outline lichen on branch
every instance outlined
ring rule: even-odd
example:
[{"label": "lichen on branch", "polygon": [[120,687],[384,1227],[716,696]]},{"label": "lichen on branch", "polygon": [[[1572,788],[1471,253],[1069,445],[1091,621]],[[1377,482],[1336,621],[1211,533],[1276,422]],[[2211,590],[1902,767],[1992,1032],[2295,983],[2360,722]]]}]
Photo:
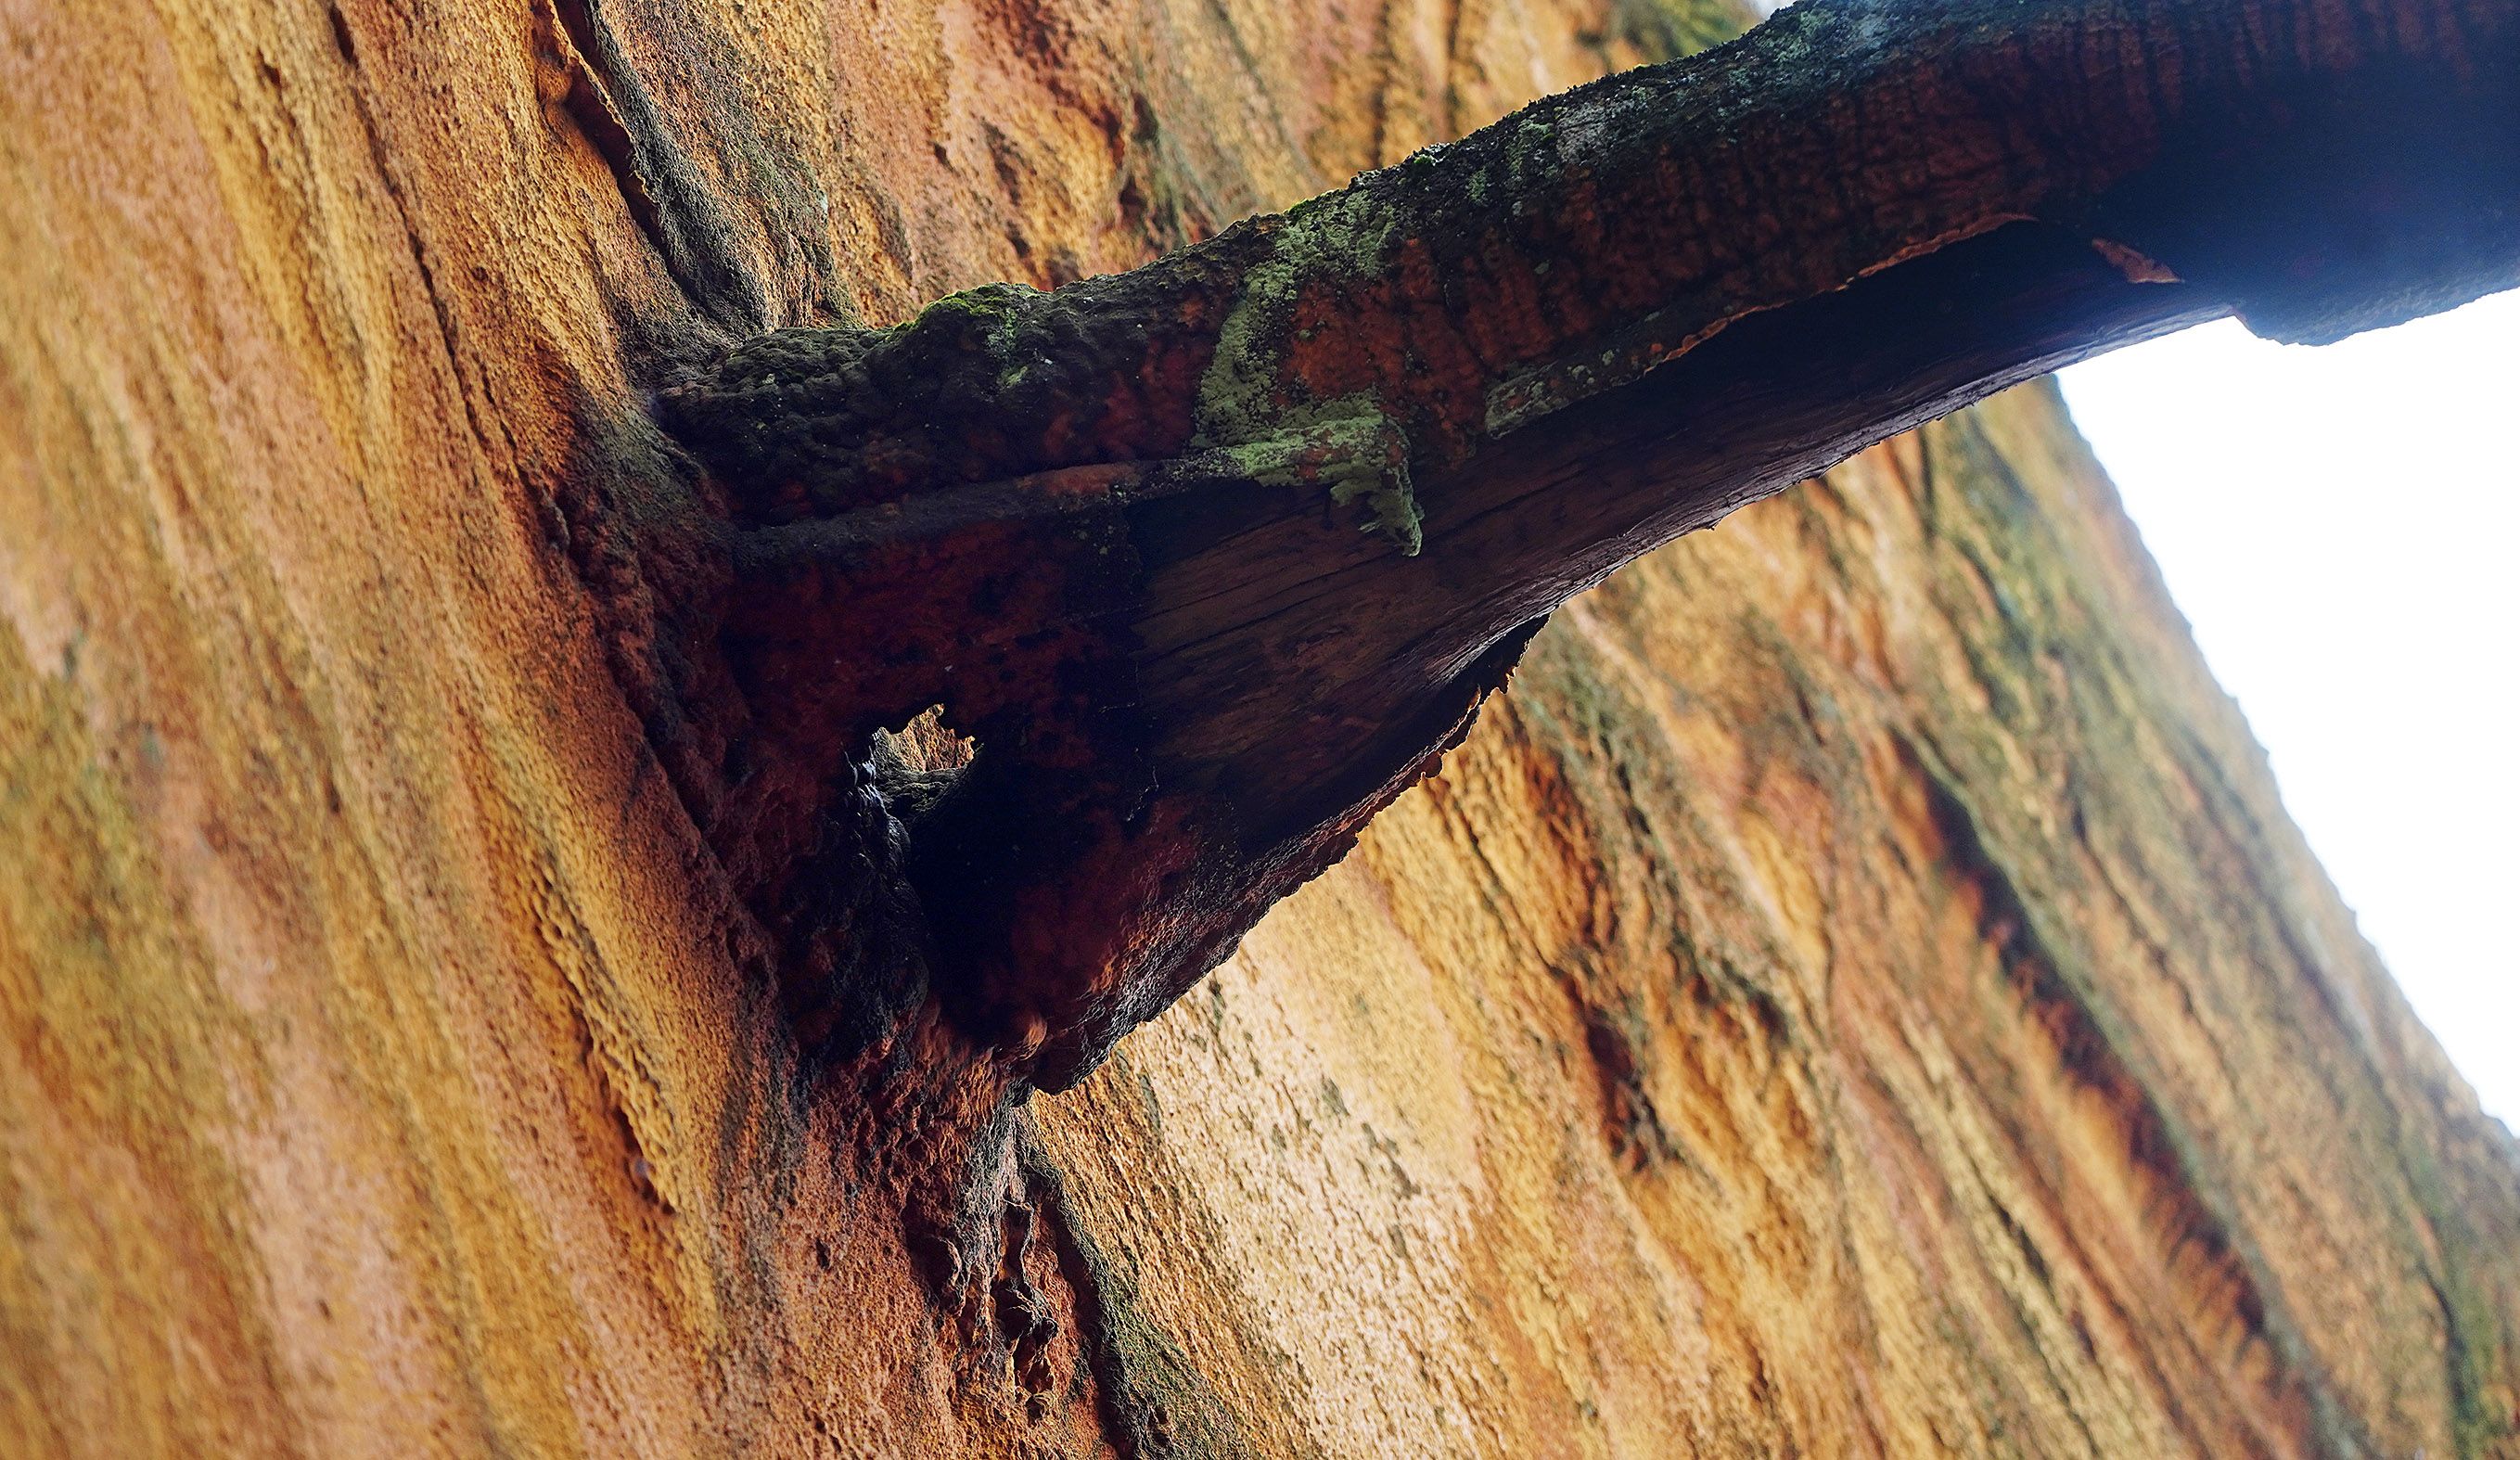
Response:
[{"label": "lichen on branch", "polygon": [[[663,396],[664,418],[717,477],[740,530],[753,535],[726,640],[742,680],[765,686],[802,755],[938,702],[984,749],[951,802],[922,827],[920,896],[953,965],[958,1015],[984,1039],[1020,1038],[1035,1080],[1067,1082],[1210,965],[1272,900],[1317,870],[1461,728],[1538,617],[1625,560],[1930,416],[2069,360],[2223,313],[2279,337],[2318,341],[2436,310],[2520,279],[2520,0],[1807,0],[1731,46],[1574,90],[1286,212],[1246,222],[1143,268],[1045,293],[999,284],[949,297],[895,327],[764,335]],[[801,791],[725,835],[809,845],[778,821],[823,814]]]}]

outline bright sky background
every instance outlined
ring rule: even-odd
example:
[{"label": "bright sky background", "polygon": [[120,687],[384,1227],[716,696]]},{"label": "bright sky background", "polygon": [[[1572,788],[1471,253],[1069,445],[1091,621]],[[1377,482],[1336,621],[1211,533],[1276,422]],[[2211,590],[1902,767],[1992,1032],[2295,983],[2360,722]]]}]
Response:
[{"label": "bright sky background", "polygon": [[2520,292],[2319,349],[2265,343],[2228,321],[2121,351],[2062,374],[2075,420],[2109,470],[2216,674],[2239,703],[2274,767],[2286,804],[2412,1003],[2493,1113],[2520,1128],[2520,454],[2509,442],[2520,405]]}]

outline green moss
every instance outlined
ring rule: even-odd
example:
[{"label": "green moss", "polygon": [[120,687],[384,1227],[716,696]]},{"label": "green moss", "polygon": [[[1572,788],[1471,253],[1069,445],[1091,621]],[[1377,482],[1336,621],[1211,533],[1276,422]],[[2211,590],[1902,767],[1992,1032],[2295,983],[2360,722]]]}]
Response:
[{"label": "green moss", "polygon": [[1023,304],[1041,293],[1021,284],[1004,282],[986,284],[940,297],[922,310],[913,320],[897,328],[912,331],[971,325],[995,330],[1012,326]]},{"label": "green moss", "polygon": [[1018,330],[1029,308],[1047,296],[1021,284],[994,283],[949,295],[932,302],[911,320],[886,333],[896,336],[902,346],[925,354],[932,352],[974,353],[990,361],[1001,389],[1020,382],[1023,371]]}]

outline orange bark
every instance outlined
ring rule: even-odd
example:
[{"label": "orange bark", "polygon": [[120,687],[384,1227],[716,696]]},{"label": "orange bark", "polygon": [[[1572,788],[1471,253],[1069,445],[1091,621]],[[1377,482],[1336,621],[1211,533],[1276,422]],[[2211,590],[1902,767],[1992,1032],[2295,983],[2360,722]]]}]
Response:
[{"label": "orange bark", "polygon": [[[2019,395],[1867,456],[1581,599],[1440,780],[1400,799],[1352,859],[1266,920],[1215,979],[1073,1092],[1010,1112],[947,1027],[922,1025],[889,1084],[809,1070],[773,991],[788,949],[747,905],[693,790],[705,740],[663,647],[728,552],[652,419],[641,360],[792,324],[896,320],[954,288],[1120,269],[1618,65],[1669,32],[1645,5],[764,0],[100,0],[0,18],[0,1454],[158,1454],[1927,1453],[2507,1451],[2520,1349],[2520,1164],[2410,1018],[2289,830],[2260,763],[2049,403]],[[889,904],[836,870],[808,955],[878,978]]]}]

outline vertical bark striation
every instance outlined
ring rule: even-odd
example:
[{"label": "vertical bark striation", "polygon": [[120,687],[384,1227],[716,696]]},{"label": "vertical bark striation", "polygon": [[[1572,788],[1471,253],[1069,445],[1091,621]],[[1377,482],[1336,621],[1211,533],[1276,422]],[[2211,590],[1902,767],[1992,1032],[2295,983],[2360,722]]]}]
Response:
[{"label": "vertical bark striation", "polygon": [[[0,1452],[37,1454],[974,1455],[1663,1452],[2488,1453],[2512,1445],[2520,1164],[2407,1013],[2285,825],[2260,764],[2048,407],[2015,396],[1873,453],[1610,581],[1552,627],[1439,780],[1399,799],[1350,861],[1261,923],[1239,955],[1067,1095],[1016,1103],[1037,1062],[970,1003],[938,1013],[931,963],[979,767],[1009,750],[1048,766],[1143,731],[1012,716],[973,761],[932,726],[871,742],[817,684],[899,685],[886,625],[922,611],[917,570],[953,568],[921,514],[989,518],[991,482],[877,520],[698,473],[651,408],[765,331],[915,321],[921,303],[998,279],[1048,288],[1125,269],[1642,55],[1649,39],[1722,30],[1729,11],[1648,4],[1058,0],[868,8],[822,0],[96,0],[0,23]],[[955,640],[1090,706],[1145,671],[1038,601],[1103,603],[1102,544],[1209,543],[1233,493],[1291,522],[1371,566],[1435,572],[1493,513],[1425,473],[1416,559],[1283,456],[1277,487],[1196,483],[1114,516],[1100,466],[1073,468],[1058,531],[1008,530],[1024,560]],[[1539,433],[1589,452],[1493,479],[1660,534],[1660,474],[1600,447],[1662,420],[1660,451],[1816,453],[1790,360],[1837,332],[1769,310]],[[1936,298],[1993,298],[1950,249],[1882,330],[1917,355],[1807,358],[1874,391],[1953,358]],[[1359,737],[1328,719],[1281,751],[1292,813]],[[753,649],[859,602],[891,606],[776,677]],[[1507,605],[1424,578],[1384,597],[1495,630]],[[2080,282],[2153,299],[2069,236],[2054,321]],[[1767,319],[1784,334],[1759,370],[1711,352]],[[812,534],[852,534],[884,571],[832,572]],[[1429,744],[1465,704],[1416,688]],[[1000,507],[1059,502],[1038,477]]]}]

